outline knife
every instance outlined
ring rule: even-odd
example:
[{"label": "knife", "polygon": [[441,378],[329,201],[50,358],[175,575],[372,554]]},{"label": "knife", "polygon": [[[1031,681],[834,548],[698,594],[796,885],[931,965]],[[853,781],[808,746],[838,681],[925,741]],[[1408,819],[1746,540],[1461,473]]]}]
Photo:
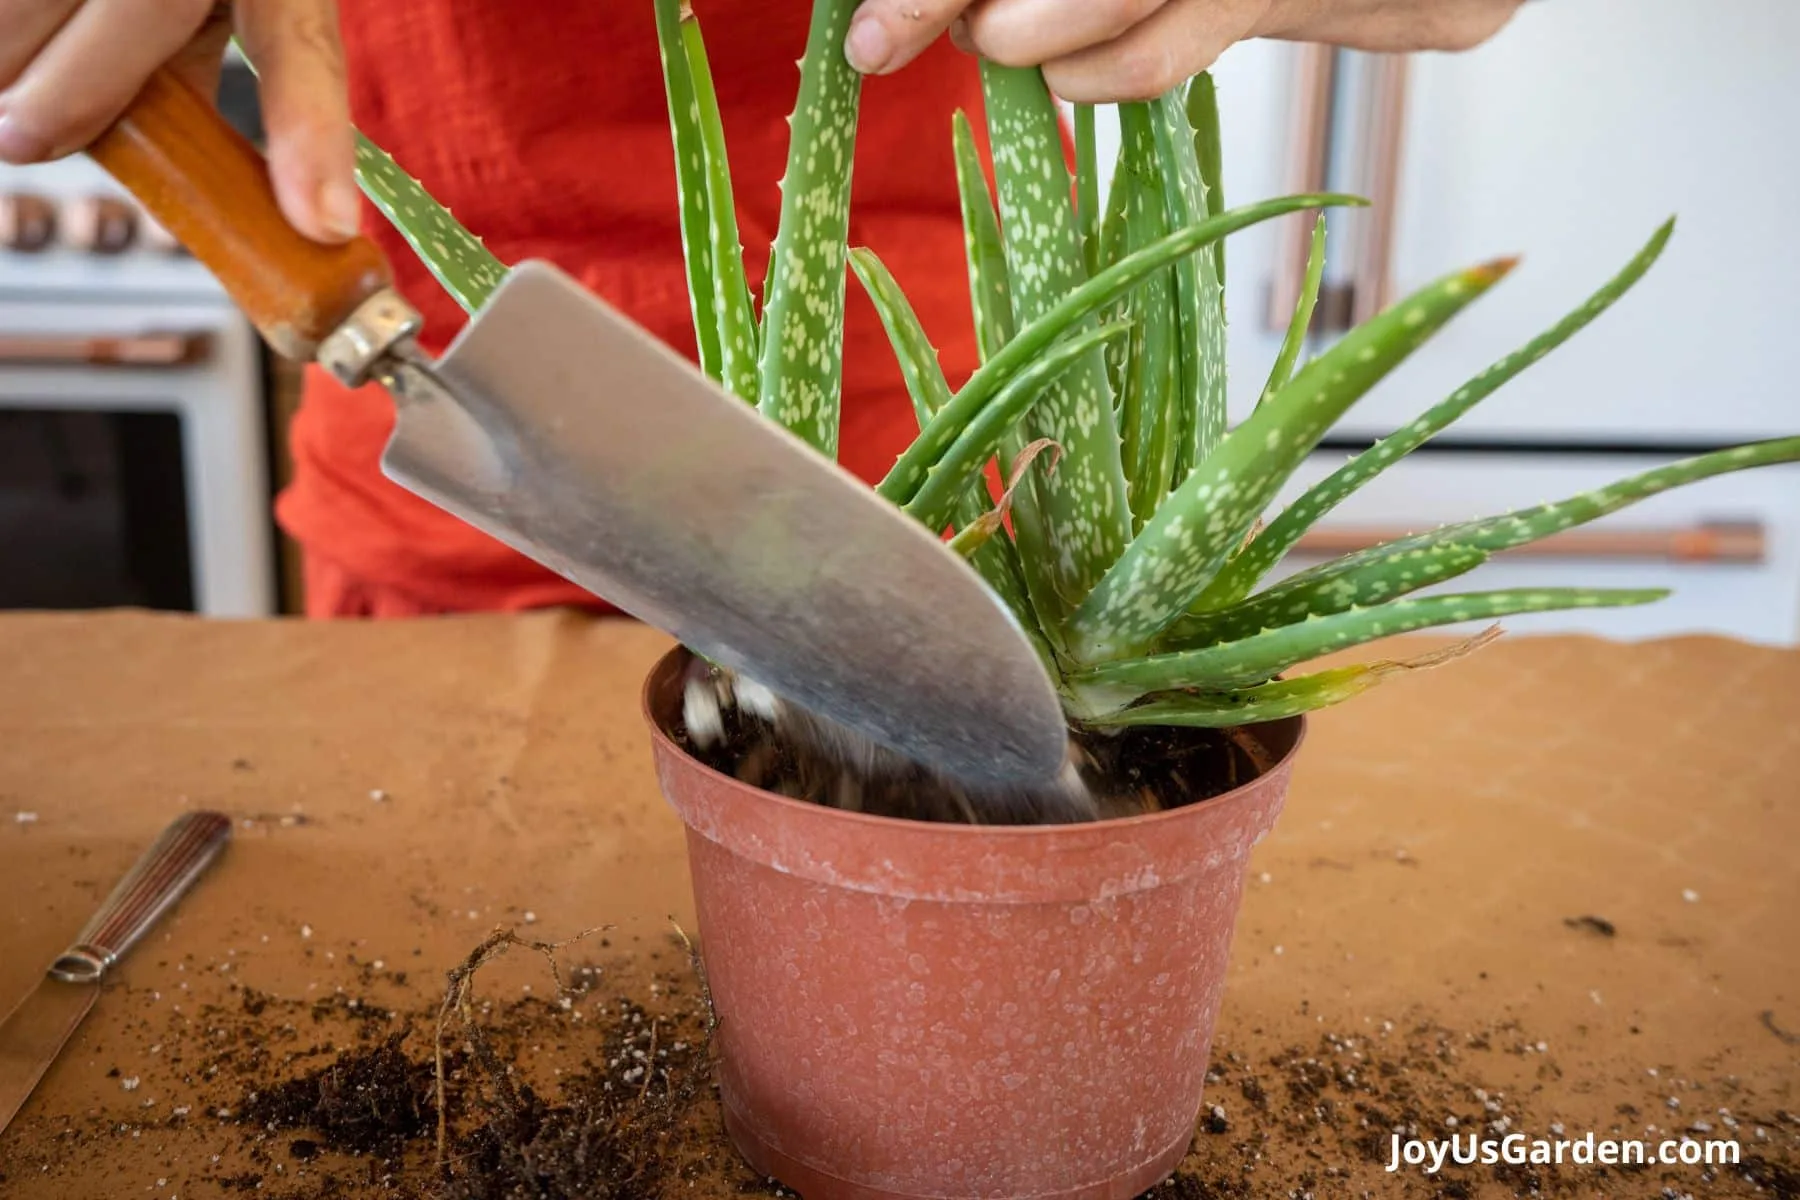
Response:
[{"label": "knife", "polygon": [[59,956],[39,982],[0,1023],[0,1134],[3,1132],[94,1004],[105,974],[212,863],[231,837],[231,820],[218,812],[188,812],[174,821],[130,869],[68,949]]},{"label": "knife", "polygon": [[961,556],[825,456],[728,393],[661,342],[547,262],[521,262],[436,362],[417,347],[421,316],[395,289],[381,251],[364,237],[334,248],[315,244],[289,228],[276,203],[263,158],[199,96],[164,68],[88,152],[219,279],[277,354],[320,364],[348,386],[379,382],[396,400],[397,425],[381,461],[387,477],[596,595],[808,710],[973,784],[1033,786],[1055,779],[1064,762],[1067,734],[1051,679],[1018,621]]}]

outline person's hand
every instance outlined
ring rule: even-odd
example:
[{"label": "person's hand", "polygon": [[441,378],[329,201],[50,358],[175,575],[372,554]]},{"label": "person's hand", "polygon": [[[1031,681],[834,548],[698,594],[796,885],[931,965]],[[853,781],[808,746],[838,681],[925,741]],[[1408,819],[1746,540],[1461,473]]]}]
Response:
[{"label": "person's hand", "polygon": [[21,164],[54,159],[83,149],[119,117],[157,67],[170,62],[184,79],[210,98],[216,91],[223,56],[234,22],[245,52],[257,66],[272,181],[284,215],[301,233],[323,242],[341,242],[356,233],[361,207],[353,176],[354,148],[334,0],[244,0],[216,5],[212,0],[0,0],[0,161]]},{"label": "person's hand", "polygon": [[904,66],[947,29],[961,49],[1008,66],[1041,66],[1051,90],[1067,101],[1095,103],[1152,99],[1208,67],[1234,42],[1255,37],[1320,42],[1379,52],[1470,49],[1503,27],[1523,0],[972,0],[865,0],[855,15],[845,47],[850,63],[865,74],[885,74]]}]

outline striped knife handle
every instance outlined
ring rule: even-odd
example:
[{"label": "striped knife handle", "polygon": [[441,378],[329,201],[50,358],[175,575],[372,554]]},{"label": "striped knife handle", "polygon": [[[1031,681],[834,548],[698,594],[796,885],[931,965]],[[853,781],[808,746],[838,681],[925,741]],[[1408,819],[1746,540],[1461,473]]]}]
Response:
[{"label": "striped knife handle", "polygon": [[127,873],[76,939],[50,969],[51,976],[70,982],[96,982],[190,886],[221,851],[231,836],[231,819],[220,813],[204,811],[185,814],[173,822]]}]

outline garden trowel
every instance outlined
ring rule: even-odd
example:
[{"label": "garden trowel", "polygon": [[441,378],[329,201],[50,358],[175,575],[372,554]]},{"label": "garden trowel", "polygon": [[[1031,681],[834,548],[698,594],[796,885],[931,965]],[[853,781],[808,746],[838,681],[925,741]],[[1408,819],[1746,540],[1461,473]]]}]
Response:
[{"label": "garden trowel", "polygon": [[394,396],[398,419],[382,465],[392,480],[704,655],[811,712],[971,784],[1029,786],[1054,780],[1065,764],[1066,734],[1056,695],[1036,652],[1010,613],[958,554],[831,461],[729,394],[671,350],[546,262],[518,264],[442,356],[434,361],[415,345],[420,316],[393,288],[382,253],[365,238],[336,248],[314,244],[289,228],[278,209],[261,155],[167,70],[154,76],[127,113],[89,152],[220,280],[276,352],[297,361],[316,361],[349,386],[378,381]]}]

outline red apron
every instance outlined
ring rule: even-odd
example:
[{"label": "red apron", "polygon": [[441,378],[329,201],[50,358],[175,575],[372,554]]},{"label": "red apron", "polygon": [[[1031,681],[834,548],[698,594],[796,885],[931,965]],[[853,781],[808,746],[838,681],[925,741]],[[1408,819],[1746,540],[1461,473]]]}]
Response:
[{"label": "red apron", "polygon": [[[695,354],[680,243],[672,152],[650,3],[613,0],[344,0],[341,6],[354,120],[507,262],[534,256],[552,261],[685,354]],[[377,462],[394,420],[391,401],[376,387],[347,392],[313,368],[290,432],[295,478],[276,503],[279,522],[307,551],[311,615],[516,609],[558,605],[604,606],[581,590],[385,480]],[[951,113],[962,106],[980,126],[979,82],[973,61],[942,42],[906,70],[866,85],[857,152],[851,243],[875,248],[911,296],[954,386],[975,364],[951,145]],[[780,210],[778,189],[809,6],[801,1],[702,0],[696,6],[705,31],[729,144],[748,265],[757,294]],[[840,458],[847,467],[871,482],[883,474],[916,431],[900,375],[872,308],[851,279]],[[391,258],[400,288],[426,317],[424,345],[435,353],[455,335],[465,317],[373,211],[365,225]]]}]

